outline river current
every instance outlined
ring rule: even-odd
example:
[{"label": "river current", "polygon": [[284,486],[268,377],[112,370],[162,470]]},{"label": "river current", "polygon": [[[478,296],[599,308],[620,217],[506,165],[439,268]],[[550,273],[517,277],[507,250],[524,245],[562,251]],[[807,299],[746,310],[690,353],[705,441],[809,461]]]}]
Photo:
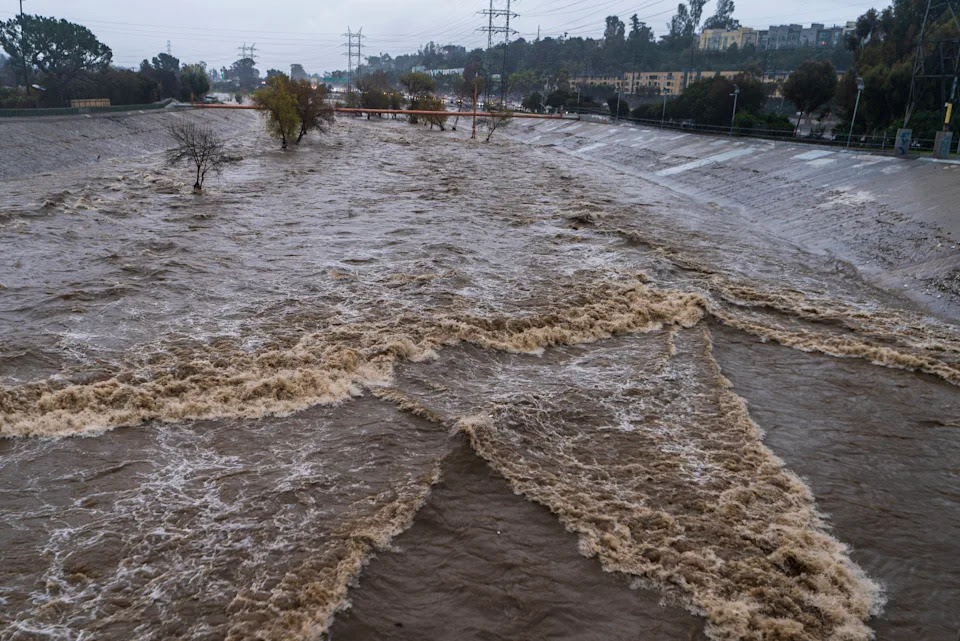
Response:
[{"label": "river current", "polygon": [[160,157],[115,161],[5,183],[0,221],[0,639],[686,639],[955,641],[960,625],[960,472],[960,334],[956,325],[864,282],[853,268],[750,226],[736,213],[695,201],[612,168],[504,138],[487,144],[402,123],[342,119],[329,135],[282,154],[253,126],[230,143],[244,158],[198,196],[189,193],[190,172],[162,166]]}]

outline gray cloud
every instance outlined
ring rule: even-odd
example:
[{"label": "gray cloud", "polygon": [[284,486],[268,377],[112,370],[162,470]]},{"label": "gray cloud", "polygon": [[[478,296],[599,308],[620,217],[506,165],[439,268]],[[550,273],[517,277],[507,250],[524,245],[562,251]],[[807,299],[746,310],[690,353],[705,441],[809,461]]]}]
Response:
[{"label": "gray cloud", "polygon": [[[114,50],[116,64],[131,67],[165,49],[169,39],[173,53],[185,62],[205,61],[218,68],[236,60],[240,45],[257,43],[258,67],[287,69],[291,63],[302,63],[311,73],[346,67],[342,35],[348,28],[363,29],[365,55],[410,53],[430,40],[443,44],[454,43],[473,47],[485,44],[485,36],[475,31],[485,20],[477,12],[489,5],[485,0],[353,0],[317,3],[304,0],[167,0],[163,2],[134,3],[127,0],[24,0],[26,12],[62,17],[86,25]],[[616,13],[625,21],[634,13],[662,34],[678,0],[515,0],[512,10],[521,15],[512,22],[523,38],[535,39],[538,28],[544,37],[561,34],[600,37],[605,16]],[[869,1],[838,4],[831,0],[790,1],[774,5],[764,0],[738,0],[735,16],[746,26],[765,27],[770,24],[821,22],[843,24],[875,5]],[[7,0],[0,19],[13,16],[17,4]],[[714,2],[708,3],[704,16],[711,14]]]}]

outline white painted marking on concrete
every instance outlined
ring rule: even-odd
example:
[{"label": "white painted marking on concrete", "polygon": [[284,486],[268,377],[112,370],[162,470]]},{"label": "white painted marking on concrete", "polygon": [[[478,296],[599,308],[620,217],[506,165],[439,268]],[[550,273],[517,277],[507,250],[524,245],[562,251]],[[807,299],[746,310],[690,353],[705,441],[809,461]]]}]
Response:
[{"label": "white painted marking on concrete", "polygon": [[831,164],[837,161],[836,159],[824,158],[819,158],[805,163],[809,166],[822,166]]},{"label": "white painted marking on concrete", "polygon": [[753,148],[742,148],[724,152],[659,171],[656,175],[661,176],[670,176],[674,175],[705,166],[709,164],[724,162],[739,157],[749,154],[753,152]]},{"label": "white painted marking on concrete", "polygon": [[578,154],[583,154],[596,149],[607,146],[607,142],[594,143],[596,144],[589,145],[574,152]]},{"label": "white painted marking on concrete", "polygon": [[954,165],[960,165],[960,161],[943,159],[929,158],[922,158],[919,160],[926,162],[930,162],[943,164]]},{"label": "white painted marking on concrete", "polygon": [[794,156],[793,158],[797,160],[813,160],[825,157],[833,154],[833,151],[827,151],[824,150],[820,151],[811,151]]}]

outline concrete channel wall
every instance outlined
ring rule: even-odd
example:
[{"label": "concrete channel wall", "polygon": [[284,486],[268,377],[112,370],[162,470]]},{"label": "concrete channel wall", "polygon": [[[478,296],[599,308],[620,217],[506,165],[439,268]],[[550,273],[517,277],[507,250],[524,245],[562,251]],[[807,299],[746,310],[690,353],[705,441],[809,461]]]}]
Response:
[{"label": "concrete channel wall", "polygon": [[134,158],[162,151],[172,146],[167,129],[172,123],[184,119],[213,125],[228,138],[250,130],[258,122],[255,112],[209,112],[160,110],[114,114],[80,115],[0,119],[0,181],[55,171],[61,171],[116,158]]},{"label": "concrete channel wall", "polygon": [[960,304],[960,163],[909,159],[800,144],[688,133],[626,124],[617,125],[570,121],[514,122],[511,135],[524,143],[553,147],[588,162],[605,163],[619,171],[666,186],[697,201],[708,202],[727,213],[744,217],[747,222],[779,235],[809,251],[828,254],[853,265],[879,286],[902,288],[909,297],[953,317]]}]

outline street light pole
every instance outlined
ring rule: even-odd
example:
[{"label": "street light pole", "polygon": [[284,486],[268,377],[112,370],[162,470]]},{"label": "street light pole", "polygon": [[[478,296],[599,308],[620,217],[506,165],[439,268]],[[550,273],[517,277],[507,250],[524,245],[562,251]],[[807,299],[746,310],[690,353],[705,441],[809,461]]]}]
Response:
[{"label": "street light pole", "polygon": [[850,147],[851,139],[857,114],[859,104],[862,92],[864,88],[864,82],[862,78],[857,78],[857,83],[858,91],[853,116],[848,134],[848,138],[846,146],[848,148]]},{"label": "street light pole", "polygon": [[617,102],[616,109],[615,122],[619,122],[620,112],[621,91],[618,87],[617,94]]},{"label": "street light pole", "polygon": [[661,122],[661,128],[665,127],[664,126],[665,120],[665,112],[667,100],[667,95],[664,91],[663,96],[663,104]]},{"label": "street light pole", "polygon": [[734,97],[733,111],[731,119],[730,135],[734,135],[734,126],[737,108],[737,104],[738,98],[740,91],[739,87],[735,83],[734,88],[734,92],[730,95]]},{"label": "street light pole", "polygon": [[23,8],[23,0],[19,0],[19,5],[20,9],[19,13],[21,34],[21,54],[23,66],[25,91],[28,97],[30,93],[29,73],[26,59],[25,44],[25,24]]}]

